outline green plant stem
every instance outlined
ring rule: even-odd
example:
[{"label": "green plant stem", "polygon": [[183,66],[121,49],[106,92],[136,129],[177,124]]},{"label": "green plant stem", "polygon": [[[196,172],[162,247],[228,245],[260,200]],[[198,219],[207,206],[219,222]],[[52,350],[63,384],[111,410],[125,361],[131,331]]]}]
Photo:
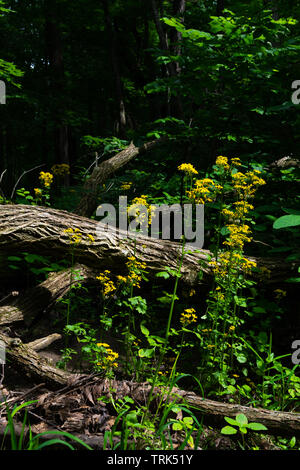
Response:
[{"label": "green plant stem", "polygon": [[178,285],[180,275],[183,262],[184,254],[184,247],[185,245],[183,241],[182,247],[182,251],[178,269],[176,274],[176,278],[175,282],[169,314],[168,320],[165,337],[165,342],[164,346],[161,351],[161,352],[155,372],[154,377],[151,389],[148,398],[145,411],[142,418],[141,424],[143,424],[148,414],[150,404],[152,400],[153,392],[156,384],[158,373],[166,353],[167,346],[169,337],[170,329],[173,313],[175,302]]}]

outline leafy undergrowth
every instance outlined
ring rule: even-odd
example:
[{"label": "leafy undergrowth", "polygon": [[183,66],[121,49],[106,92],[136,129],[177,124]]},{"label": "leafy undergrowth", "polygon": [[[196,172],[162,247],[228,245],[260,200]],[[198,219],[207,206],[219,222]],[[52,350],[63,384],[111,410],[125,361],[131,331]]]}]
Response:
[{"label": "leafy undergrowth", "polygon": [[[30,417],[31,429],[38,433],[49,428],[49,423],[60,430],[93,437],[102,448],[137,449],[226,449],[295,448],[300,447],[295,438],[276,438],[264,437],[268,431],[261,423],[248,423],[247,417],[240,413],[234,419],[225,417],[223,425],[209,427],[207,422],[187,403],[169,403],[164,396],[171,397],[176,386],[193,391],[200,396],[226,402],[278,411],[299,411],[300,383],[297,353],[292,351],[292,336],[285,338],[280,333],[286,321],[287,308],[293,295],[293,287],[275,286],[269,283],[272,272],[260,266],[245,253],[245,245],[253,246],[253,237],[266,229],[254,220],[263,217],[262,205],[255,207],[255,198],[263,189],[266,183],[261,170],[255,165],[246,171],[239,159],[220,156],[209,175],[198,178],[198,171],[189,163],[180,165],[186,200],[193,207],[205,205],[212,230],[210,237],[210,253],[203,265],[209,265],[212,272],[212,283],[203,282],[200,269],[199,283],[189,287],[182,281],[182,266],[186,255],[194,250],[183,236],[180,241],[176,268],[162,265],[154,283],[147,278],[147,263],[136,255],[136,241],[131,239],[133,255],[129,256],[121,274],[105,269],[96,276],[95,287],[84,286],[75,268],[77,247],[84,239],[92,245],[95,241],[94,234],[84,234],[70,227],[61,234],[69,242],[69,253],[63,263],[26,253],[8,259],[11,269],[20,270],[24,262],[29,268],[30,275],[39,279],[48,272],[70,267],[70,291],[52,310],[45,329],[64,331],[64,338],[52,360],[57,367],[78,373],[99,374],[102,380],[89,386],[80,384],[67,392],[47,393],[40,397]],[[155,215],[155,198],[143,195],[133,198],[127,216],[137,218],[151,226]],[[40,173],[44,189],[35,188],[35,203],[50,204],[51,173]],[[292,225],[288,237],[293,237],[296,217],[279,221],[279,226],[288,230]],[[149,385],[146,397],[136,397],[128,384],[136,383],[136,393],[146,381]],[[41,321],[31,332],[31,336],[41,337]],[[288,260],[298,260],[296,251]],[[108,391],[103,392],[104,384],[108,384]],[[123,190],[131,189],[129,182]]]}]

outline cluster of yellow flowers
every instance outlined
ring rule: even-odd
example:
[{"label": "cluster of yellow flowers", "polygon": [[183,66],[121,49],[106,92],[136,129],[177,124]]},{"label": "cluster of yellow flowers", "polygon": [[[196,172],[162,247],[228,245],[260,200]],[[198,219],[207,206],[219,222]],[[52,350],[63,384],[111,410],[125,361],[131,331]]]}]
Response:
[{"label": "cluster of yellow flowers", "polygon": [[103,293],[104,297],[106,297],[111,294],[116,290],[116,288],[113,282],[110,278],[109,275],[110,275],[110,271],[109,270],[105,270],[104,273],[99,274],[99,276],[95,278],[98,280],[99,280],[103,287]]},{"label": "cluster of yellow flowers", "polygon": [[254,209],[254,206],[250,204],[245,200],[241,200],[243,201],[238,201],[232,204],[235,206],[235,210],[233,211],[226,208],[222,209],[222,213],[226,218],[233,219],[242,219],[249,211]]},{"label": "cluster of yellow flowers", "polygon": [[133,183],[131,182],[123,182],[120,188],[122,190],[130,190]]},{"label": "cluster of yellow flowers", "polygon": [[216,165],[222,168],[227,171],[230,170],[231,167],[237,166],[241,166],[241,162],[239,158],[232,158],[230,162],[226,156],[218,156],[216,160]]},{"label": "cluster of yellow flowers", "polygon": [[142,281],[142,277],[141,272],[142,271],[146,269],[146,264],[141,262],[137,261],[136,257],[132,256],[128,258],[128,263],[127,261],[126,265],[129,271],[129,273],[127,277],[127,282],[134,287],[140,288],[140,282]]},{"label": "cluster of yellow flowers", "polygon": [[[221,277],[225,277],[231,269],[231,272],[237,271],[240,269],[246,273],[250,272],[253,268],[257,266],[255,262],[248,259],[243,256],[239,253],[230,251],[225,251],[219,255],[218,261],[212,261],[209,263],[212,267],[215,274]],[[215,297],[219,300],[224,300],[222,292],[216,292]],[[216,287],[216,291],[220,290],[220,287]]]},{"label": "cluster of yellow flowers", "polygon": [[190,309],[185,309],[183,313],[181,313],[180,322],[185,326],[186,326],[197,321],[197,316],[195,312],[196,312],[194,308],[188,308]]},{"label": "cluster of yellow flowers", "polygon": [[182,171],[189,175],[196,174],[198,174],[198,171],[194,168],[192,164],[186,163],[182,163],[178,168],[179,171]]},{"label": "cluster of yellow flowers", "polygon": [[132,216],[136,218],[139,217],[141,223],[145,220],[146,214],[140,210],[140,206],[142,206],[146,208],[148,216],[148,224],[150,225],[152,222],[152,217],[154,216],[155,208],[155,207],[150,204],[147,200],[148,196],[146,195],[142,195],[139,197],[134,198],[131,204],[128,208],[127,211],[129,216]]},{"label": "cluster of yellow flowers", "polygon": [[111,368],[112,367],[118,367],[118,363],[116,361],[117,358],[118,360],[119,354],[113,351],[107,343],[97,343],[97,346],[101,348],[103,351],[105,355],[102,359],[101,357],[101,362],[96,363],[99,366]]},{"label": "cluster of yellow flowers", "polygon": [[[74,228],[68,228],[63,231],[63,233],[65,233],[68,235],[70,244],[75,244],[75,245],[79,244],[84,240],[84,236],[80,231],[78,228],[72,229]],[[95,241],[94,237],[90,234],[87,234],[85,238],[90,244],[95,242]]]},{"label": "cluster of yellow flowers", "polygon": [[237,172],[232,175],[233,184],[234,188],[237,192],[240,199],[245,200],[249,198],[254,196],[259,186],[266,184],[266,183],[262,178],[258,176],[261,172],[258,170],[254,170],[246,173]]},{"label": "cluster of yellow flowers", "polygon": [[277,289],[275,290],[274,291],[276,300],[280,300],[287,295],[287,292],[281,289]]},{"label": "cluster of yellow flowers", "polygon": [[73,228],[69,228],[62,231],[67,234],[68,234],[70,243],[73,244],[80,244],[82,240],[82,234],[78,228],[72,229]]},{"label": "cluster of yellow flowers", "polygon": [[52,173],[57,176],[62,176],[70,174],[70,166],[67,164],[55,164],[51,169]]},{"label": "cluster of yellow flowers", "polygon": [[228,238],[223,242],[223,244],[231,247],[234,248],[242,250],[245,242],[251,242],[252,238],[250,237],[251,233],[250,227],[248,225],[244,224],[240,226],[233,224],[231,224],[226,226],[230,233]]},{"label": "cluster of yellow flowers", "polygon": [[196,180],[193,188],[189,191],[187,193],[188,198],[196,204],[204,204],[207,202],[211,202],[215,199],[217,194],[222,188],[222,186],[216,183],[210,178],[205,178],[201,180]]},{"label": "cluster of yellow flowers", "polygon": [[42,190],[39,188],[34,188],[35,196],[37,199],[41,199],[43,194]]},{"label": "cluster of yellow flowers", "polygon": [[220,167],[222,167],[226,170],[229,170],[230,168],[230,166],[228,162],[228,158],[224,156],[218,156],[216,160],[216,165]]},{"label": "cluster of yellow flowers", "polygon": [[46,188],[50,188],[51,185],[53,181],[53,175],[51,173],[47,172],[40,172],[39,180],[40,178],[40,180]]}]

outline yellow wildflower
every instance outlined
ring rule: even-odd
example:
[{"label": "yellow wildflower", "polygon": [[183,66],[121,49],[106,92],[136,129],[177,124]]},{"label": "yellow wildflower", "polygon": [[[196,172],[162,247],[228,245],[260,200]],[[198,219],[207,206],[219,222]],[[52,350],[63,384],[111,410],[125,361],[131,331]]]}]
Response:
[{"label": "yellow wildflower", "polygon": [[57,176],[64,176],[70,174],[70,166],[67,164],[55,164],[51,169],[52,173]]},{"label": "yellow wildflower", "polygon": [[197,321],[197,315],[194,313],[196,312],[195,309],[191,308],[187,308],[189,309],[185,309],[183,313],[181,313],[181,316],[180,321],[184,326],[188,325]]},{"label": "yellow wildflower", "polygon": [[35,196],[37,199],[41,199],[42,197],[42,190],[38,188],[34,188]]},{"label": "yellow wildflower", "polygon": [[240,158],[239,158],[235,157],[237,158],[232,158],[231,160],[231,164],[234,166],[241,166],[242,164],[240,160]]},{"label": "yellow wildflower", "polygon": [[43,183],[46,188],[50,188],[51,185],[53,181],[53,175],[51,173],[47,172],[40,172],[39,180]]},{"label": "yellow wildflower", "polygon": [[216,160],[216,165],[224,168],[224,170],[229,170],[230,167],[228,163],[228,158],[224,156],[218,156]]},{"label": "yellow wildflower", "polygon": [[186,163],[182,163],[178,168],[179,171],[182,171],[190,175],[194,174],[198,174],[198,171],[194,168],[192,164]]},{"label": "yellow wildflower", "polygon": [[98,280],[99,280],[103,287],[103,293],[104,297],[105,297],[113,293],[116,289],[115,285],[114,285],[113,281],[111,281],[109,277],[110,271],[106,270],[97,277],[95,278]]},{"label": "yellow wildflower", "polygon": [[278,301],[279,300],[287,295],[287,292],[281,289],[276,289],[275,291],[274,289],[275,297]]},{"label": "yellow wildflower", "polygon": [[122,190],[130,190],[133,183],[131,182],[123,182],[120,188]]}]

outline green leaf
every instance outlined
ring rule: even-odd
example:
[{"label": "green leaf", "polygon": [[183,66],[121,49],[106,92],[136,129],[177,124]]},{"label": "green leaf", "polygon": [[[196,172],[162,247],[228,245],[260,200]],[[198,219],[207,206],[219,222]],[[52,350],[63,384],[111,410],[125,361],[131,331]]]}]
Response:
[{"label": "green leaf", "polygon": [[245,363],[247,362],[247,358],[244,354],[240,353],[239,353],[237,354],[236,355],[237,361],[240,363]]},{"label": "green leaf", "polygon": [[22,259],[18,257],[14,256],[11,256],[6,259],[9,261],[22,261]]},{"label": "green leaf", "polygon": [[267,429],[263,424],[257,423],[249,423],[247,427],[252,430],[255,431],[266,431]]},{"label": "green leaf", "polygon": [[225,435],[233,435],[237,433],[237,429],[234,428],[230,426],[226,426],[221,429],[221,433]]},{"label": "green leaf", "polygon": [[139,357],[144,357],[149,358],[153,357],[155,349],[153,348],[149,349],[140,349],[138,352]]},{"label": "green leaf", "polygon": [[246,416],[244,414],[240,413],[236,415],[236,422],[241,426],[247,425],[248,424],[248,420]]},{"label": "green leaf", "polygon": [[173,423],[172,427],[174,431],[179,431],[183,429],[183,427],[181,423],[179,422],[175,422],[177,423]]},{"label": "green leaf", "polygon": [[273,227],[275,229],[285,228],[292,227],[300,225],[300,215],[292,214],[288,215],[286,215],[281,217],[274,222]]},{"label": "green leaf", "polygon": [[148,337],[150,333],[148,329],[143,325],[145,324],[141,324],[140,327],[142,333],[147,337]]},{"label": "green leaf", "polygon": [[229,417],[224,417],[225,421],[230,424],[234,426],[236,426],[238,424],[237,421]]},{"label": "green leaf", "polygon": [[160,272],[156,274],[156,277],[167,279],[170,277],[169,273],[168,273],[164,271],[162,272]]}]

